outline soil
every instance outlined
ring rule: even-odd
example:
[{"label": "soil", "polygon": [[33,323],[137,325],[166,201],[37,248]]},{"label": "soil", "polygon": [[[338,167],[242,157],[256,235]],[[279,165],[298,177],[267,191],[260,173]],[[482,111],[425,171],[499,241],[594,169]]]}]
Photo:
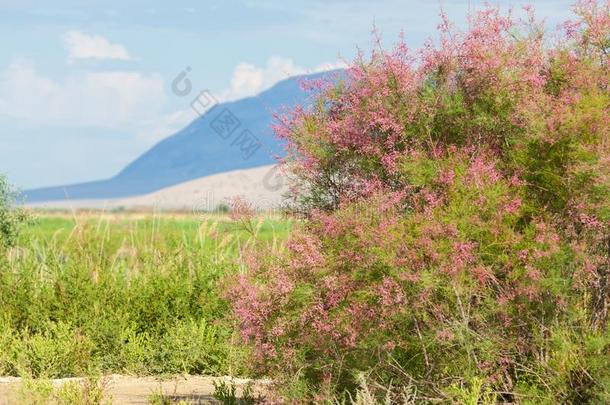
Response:
[{"label": "soil", "polygon": [[[214,398],[214,381],[220,381],[233,382],[237,388],[239,394],[241,390],[250,380],[236,379],[228,377],[212,377],[194,376],[167,378],[123,376],[119,375],[111,375],[99,379],[104,387],[105,397],[111,400],[111,404],[123,405],[148,404],[150,397],[154,394],[162,394],[164,398],[170,399],[173,404],[183,401],[188,404],[220,404]],[[27,399],[23,398],[23,394],[18,393],[23,382],[22,378],[7,377],[1,377],[0,382],[0,405],[19,405],[27,403]],[[69,381],[82,381],[82,379],[73,378],[51,380],[54,386],[58,387]],[[255,385],[255,391],[260,392],[263,386],[268,383],[259,380]]]}]

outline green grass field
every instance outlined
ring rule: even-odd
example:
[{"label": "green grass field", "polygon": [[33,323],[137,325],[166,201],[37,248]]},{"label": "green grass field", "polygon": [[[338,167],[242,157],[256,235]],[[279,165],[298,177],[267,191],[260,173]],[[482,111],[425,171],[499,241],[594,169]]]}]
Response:
[{"label": "green grass field", "polygon": [[144,375],[178,374],[239,375],[244,373],[243,350],[234,345],[235,337],[232,325],[226,319],[227,305],[219,295],[224,275],[240,270],[239,255],[243,248],[251,243],[282,244],[292,225],[291,220],[275,216],[261,217],[254,221],[255,234],[248,233],[223,215],[190,215],[94,214],[69,215],[49,214],[39,215],[23,230],[19,241],[0,265],[0,375],[52,378],[117,373]]}]

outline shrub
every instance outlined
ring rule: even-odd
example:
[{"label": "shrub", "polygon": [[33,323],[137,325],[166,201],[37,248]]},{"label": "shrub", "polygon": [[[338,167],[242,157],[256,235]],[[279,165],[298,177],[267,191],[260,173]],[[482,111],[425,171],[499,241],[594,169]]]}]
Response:
[{"label": "shrub", "polygon": [[22,382],[17,393],[20,403],[26,403],[35,405],[109,405],[113,402],[106,393],[107,386],[107,380],[96,378],[87,378],[80,380],[73,380],[61,382],[56,385],[52,380],[33,380],[27,379]]},{"label": "shrub", "polygon": [[610,107],[608,57],[610,46],[610,2],[582,1],[574,7],[580,20],[566,23],[559,42],[552,48],[529,7],[526,21],[502,15],[497,8],[486,8],[471,18],[472,29],[459,33],[443,15],[438,46],[431,41],[419,52],[411,52],[402,40],[390,53],[377,48],[369,60],[358,58],[338,84],[324,82],[304,83],[319,93],[312,109],[299,108],[278,115],[277,134],[288,142],[290,154],[288,164],[295,181],[295,207],[307,217],[281,252],[260,250],[247,259],[248,270],[236,277],[228,293],[244,340],[252,344],[255,364],[278,380],[287,399],[321,401],[341,392],[357,393],[359,371],[373,373],[383,385],[395,380],[416,388],[422,399],[471,402],[500,400],[544,403],[610,401],[610,368],[597,360],[610,354],[610,336],[607,329],[610,259]]},{"label": "shrub", "polygon": [[14,245],[17,239],[19,229],[26,218],[25,212],[22,210],[14,207],[16,197],[16,193],[12,187],[9,184],[4,176],[0,175],[0,250],[5,249]]},{"label": "shrub", "polygon": [[162,339],[161,348],[157,354],[160,358],[156,363],[163,364],[163,370],[171,373],[193,375],[206,374],[219,375],[225,371],[226,360],[228,356],[227,333],[208,323],[204,318],[197,322],[190,320],[179,323]]},{"label": "shrub", "polygon": [[[240,349],[232,347],[233,328],[230,322],[223,319],[229,307],[219,295],[219,283],[226,272],[232,272],[239,245],[248,237],[238,234],[231,243],[232,225],[226,222],[171,219],[160,217],[153,219],[126,219],[122,217],[97,220],[77,215],[77,226],[68,218],[41,218],[23,230],[18,255],[10,255],[0,265],[0,375],[43,377],[65,377],[126,372],[141,375],[177,373],[216,375],[240,375],[244,369]],[[267,222],[261,233],[270,239],[276,236]]]},{"label": "shrub", "polygon": [[245,384],[241,389],[238,395],[238,389],[234,381],[229,381],[229,382],[222,380],[212,382],[215,388],[213,396],[217,400],[223,405],[249,405],[257,403],[261,403],[262,398],[254,396],[254,391],[253,384],[251,381]]}]

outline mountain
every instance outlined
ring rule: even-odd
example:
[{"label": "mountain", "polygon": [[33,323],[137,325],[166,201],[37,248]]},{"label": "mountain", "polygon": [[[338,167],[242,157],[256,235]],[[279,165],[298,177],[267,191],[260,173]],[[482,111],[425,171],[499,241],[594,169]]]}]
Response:
[{"label": "mountain", "polygon": [[[316,79],[333,72],[327,72],[309,75],[293,77],[280,82],[257,96],[226,103],[218,103],[182,130],[158,143],[110,179],[77,184],[28,190],[23,193],[28,203],[43,201],[85,199],[107,199],[128,197],[150,193],[166,187],[218,173],[267,165],[275,163],[275,156],[282,153],[283,149],[271,130],[272,114],[282,108],[306,103],[307,95],[299,86],[299,82],[304,79]],[[194,105],[200,112],[202,105],[214,102],[204,93]]]},{"label": "mountain", "polygon": [[112,210],[119,209],[153,211],[172,211],[209,212],[222,205],[228,205],[233,197],[238,196],[242,197],[256,208],[267,210],[280,207],[283,200],[283,196],[288,189],[287,180],[275,164],[253,168],[229,171],[200,178],[164,188],[148,194],[122,198],[106,199],[55,200],[51,201],[31,202],[24,205],[29,208],[56,209],[64,210],[69,209],[93,209]]}]

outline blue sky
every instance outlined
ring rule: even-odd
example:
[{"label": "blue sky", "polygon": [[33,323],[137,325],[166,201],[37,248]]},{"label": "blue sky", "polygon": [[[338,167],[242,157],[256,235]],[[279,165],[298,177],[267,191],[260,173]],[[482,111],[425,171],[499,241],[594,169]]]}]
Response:
[{"label": "blue sky", "polygon": [[[452,20],[463,26],[469,1],[379,0],[314,0],[141,1],[58,0],[54,1],[0,0],[0,171],[19,187],[28,188],[100,179],[111,176],[159,140],[182,128],[194,117],[187,100],[172,94],[171,83],[178,74],[190,67],[189,77],[195,89],[209,89],[221,100],[235,99],[257,93],[287,76],[332,68],[352,59],[358,48],[369,50],[371,29],[374,25],[381,31],[385,46],[390,46],[403,28],[408,43],[415,48],[434,33],[441,3]],[[570,1],[530,1],[550,28],[570,15]],[[519,6],[527,2],[502,0],[499,4]],[[481,1],[472,0],[472,8],[480,7]]]}]

